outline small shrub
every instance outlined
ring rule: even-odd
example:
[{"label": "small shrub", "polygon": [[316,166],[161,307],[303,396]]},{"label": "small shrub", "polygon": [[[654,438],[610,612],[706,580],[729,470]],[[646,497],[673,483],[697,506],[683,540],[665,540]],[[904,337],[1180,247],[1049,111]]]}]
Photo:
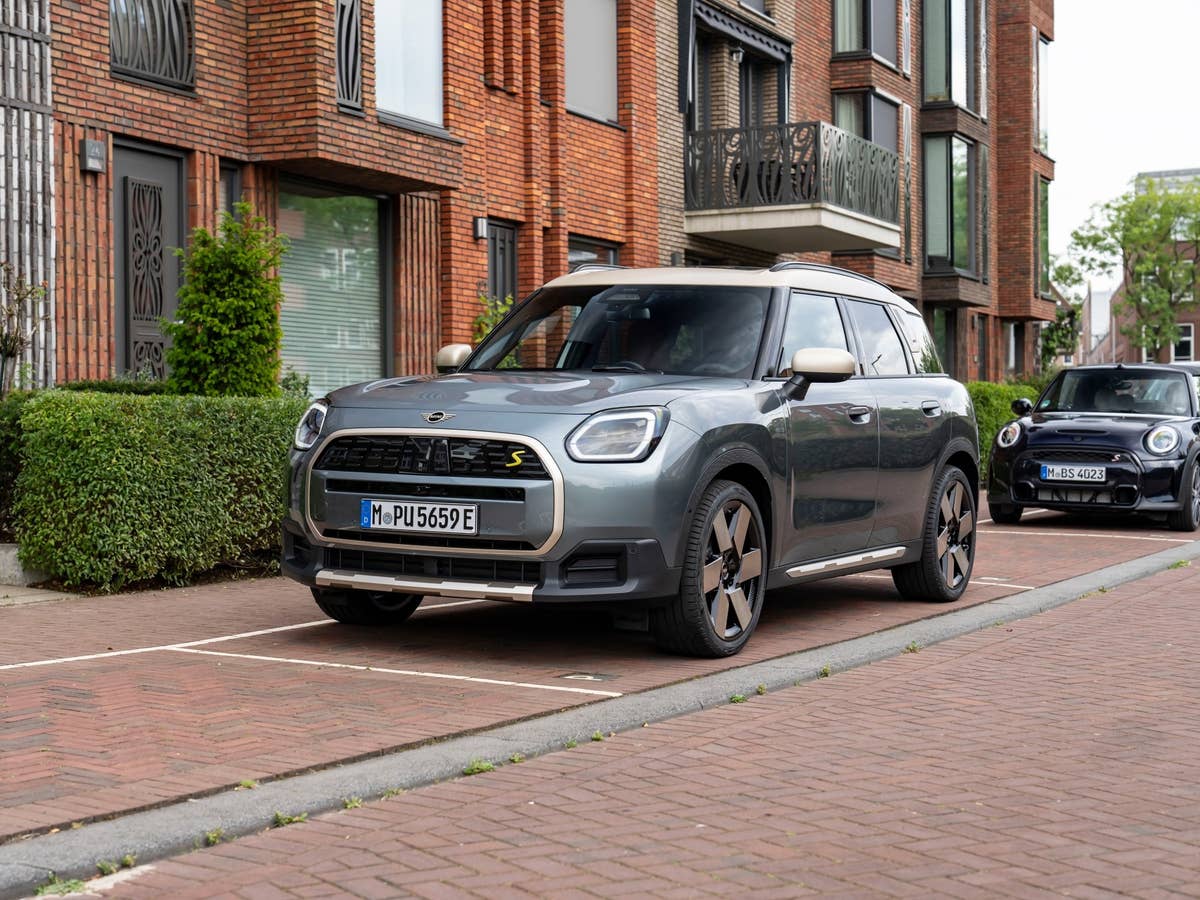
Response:
[{"label": "small shrub", "polygon": [[1034,402],[1041,391],[1036,386],[1027,384],[995,384],[987,382],[970,382],[966,386],[973,403],[977,420],[981,471],[983,477],[990,458],[991,448],[1000,429],[1015,418],[1010,406],[1015,399],[1026,398]]},{"label": "small shrub", "polygon": [[473,338],[476,344],[482,341],[503,319],[514,306],[514,298],[510,295],[503,298],[480,296],[479,301],[484,310],[474,320]]},{"label": "small shrub", "polygon": [[22,466],[16,485],[15,528],[22,561],[70,586],[91,585],[107,590],[152,578],[177,584],[218,564],[238,564],[279,546],[279,522],[284,510],[287,451],[304,402],[294,399],[219,398],[127,395],[44,391],[25,404],[20,415]]},{"label": "small shrub", "polygon": [[166,360],[170,371],[169,382],[173,393],[215,396],[270,396],[278,394],[279,351],[282,339],[278,310],[283,298],[279,266],[287,245],[262,217],[254,215],[250,203],[235,204],[237,215],[223,214],[218,236],[201,227],[192,232],[189,249],[175,251],[183,260],[183,284],[178,293],[177,322],[164,322],[163,329],[171,341]]},{"label": "small shrub", "polygon": [[72,391],[85,391],[105,393],[148,395],[164,394],[168,392],[167,382],[151,378],[129,377],[119,377],[114,379],[96,380],[82,380],[64,383],[57,385],[57,389]]}]

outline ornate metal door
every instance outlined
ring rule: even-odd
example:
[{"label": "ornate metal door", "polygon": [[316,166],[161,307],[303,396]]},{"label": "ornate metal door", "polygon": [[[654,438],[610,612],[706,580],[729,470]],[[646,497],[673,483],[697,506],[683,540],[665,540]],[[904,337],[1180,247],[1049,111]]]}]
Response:
[{"label": "ornate metal door", "polygon": [[115,282],[117,363],[119,371],[138,372],[147,371],[159,378],[166,377],[166,341],[160,321],[174,317],[177,306],[176,293],[180,283],[180,264],[173,251],[183,244],[182,198],[183,156],[143,148],[117,145],[114,155]]}]

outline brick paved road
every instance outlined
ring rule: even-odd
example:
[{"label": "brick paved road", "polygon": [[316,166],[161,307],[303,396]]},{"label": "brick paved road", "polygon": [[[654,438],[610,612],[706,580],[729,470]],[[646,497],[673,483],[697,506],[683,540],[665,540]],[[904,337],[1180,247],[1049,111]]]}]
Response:
[{"label": "brick paved road", "polygon": [[[0,838],[178,799],[235,784],[360,756],[595,700],[604,693],[567,693],[562,688],[628,693],[860,635],[1160,550],[1186,538],[1139,523],[1101,524],[1046,514],[1013,529],[984,524],[974,583],[962,602],[948,607],[900,603],[886,574],[850,577],[771,594],[759,631],[744,653],[727,662],[663,657],[638,635],[615,631],[602,619],[579,614],[540,614],[525,607],[489,603],[422,610],[402,629],[375,631],[321,624],[204,645],[14,669],[3,666],[47,659],[155,647],[304,624],[320,618],[305,590],[279,579],[46,604],[0,611]],[[595,685],[568,681],[561,676],[582,670],[612,677]],[[452,676],[457,680],[420,677],[413,672]]]},{"label": "brick paved road", "polygon": [[791,689],[670,721],[467,779],[434,786],[166,861],[109,892],[111,897],[308,897],[347,894],[365,897],[680,896],[746,894],[756,896],[1200,896],[1200,664],[1193,637],[1200,629],[1200,567],[1180,568],[1022,620]]}]

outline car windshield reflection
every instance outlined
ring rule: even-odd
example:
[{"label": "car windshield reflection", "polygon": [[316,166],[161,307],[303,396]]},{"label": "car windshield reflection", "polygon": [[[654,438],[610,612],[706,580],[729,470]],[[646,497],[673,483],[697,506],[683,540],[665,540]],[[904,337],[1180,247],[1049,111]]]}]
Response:
[{"label": "car windshield reflection", "polygon": [[1187,416],[1192,414],[1191,386],[1187,374],[1160,370],[1123,368],[1119,369],[1079,370],[1063,372],[1037,404],[1037,412],[1062,412],[1143,415]]}]

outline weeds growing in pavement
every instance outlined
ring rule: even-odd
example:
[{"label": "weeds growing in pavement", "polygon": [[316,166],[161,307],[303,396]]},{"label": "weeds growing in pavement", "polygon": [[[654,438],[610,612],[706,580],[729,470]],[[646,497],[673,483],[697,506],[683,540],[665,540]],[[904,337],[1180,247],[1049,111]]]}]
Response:
[{"label": "weeds growing in pavement", "polygon": [[273,827],[281,827],[293,824],[302,823],[307,820],[307,813],[300,813],[294,816],[284,814],[276,810],[272,821]]},{"label": "weeds growing in pavement", "polygon": [[80,892],[86,889],[85,883],[78,879],[60,880],[55,873],[51,872],[47,883],[38,887],[35,892],[35,896],[44,896],[63,895]]},{"label": "weeds growing in pavement", "polygon": [[767,693],[767,689],[765,684],[760,683],[756,688],[757,695],[762,696]]},{"label": "weeds growing in pavement", "polygon": [[577,745],[577,741],[573,738],[566,740],[565,746],[566,749],[574,749]]},{"label": "weeds growing in pavement", "polygon": [[127,853],[120,860],[122,867],[129,868],[133,868],[136,864],[136,855],[131,853]]},{"label": "weeds growing in pavement", "polygon": [[514,764],[518,764],[524,761],[526,758],[521,752],[515,752],[509,756],[509,762]]},{"label": "weeds growing in pavement", "polygon": [[343,799],[343,808],[347,810],[361,808],[363,804],[362,798],[355,796],[354,796]]},{"label": "weeds growing in pavement", "polygon": [[405,789],[397,787],[386,789],[382,796],[385,799],[390,799],[405,793]]},{"label": "weeds growing in pavement", "polygon": [[818,674],[818,678],[827,678],[831,675],[830,665],[825,665],[819,670]]},{"label": "weeds growing in pavement", "polygon": [[119,870],[119,866],[114,862],[107,860],[98,860],[95,866],[102,876],[108,876],[115,873]]},{"label": "weeds growing in pavement", "polygon": [[469,776],[493,771],[495,767],[490,761],[477,758],[471,760],[463,770],[463,774]]},{"label": "weeds growing in pavement", "polygon": [[1169,569],[1178,569],[1182,568],[1189,567],[1191,563],[1190,560],[1183,559],[1185,560],[1178,560],[1169,565]]},{"label": "weeds growing in pavement", "polygon": [[251,779],[244,779],[238,783],[234,790],[246,789],[251,790],[258,787],[258,782]]},{"label": "weeds growing in pavement", "polygon": [[224,832],[222,828],[217,828],[205,832],[204,839],[206,846],[211,847],[221,843],[224,837]]},{"label": "weeds growing in pavement", "polygon": [[590,739],[595,742],[600,742],[604,740],[604,736],[601,731],[597,730],[593,734]]},{"label": "weeds growing in pavement", "polygon": [[746,702],[747,699],[745,695],[741,694],[735,694],[730,697],[730,703],[737,704]]}]

